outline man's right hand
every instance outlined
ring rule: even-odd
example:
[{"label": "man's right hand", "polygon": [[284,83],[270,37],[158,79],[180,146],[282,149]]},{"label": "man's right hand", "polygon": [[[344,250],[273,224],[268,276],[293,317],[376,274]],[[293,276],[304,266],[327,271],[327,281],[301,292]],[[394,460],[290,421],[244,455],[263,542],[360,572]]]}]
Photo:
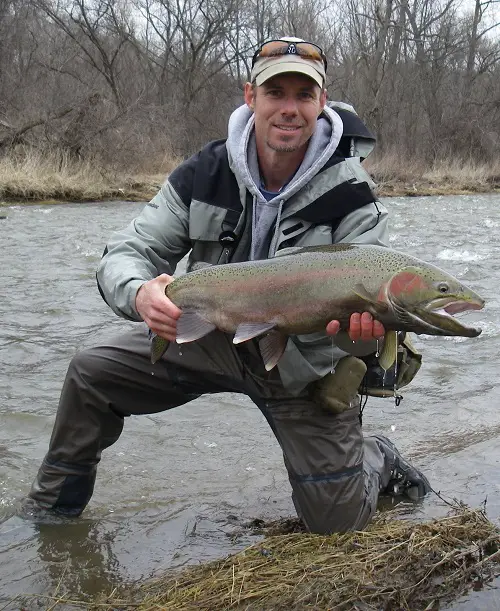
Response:
[{"label": "man's right hand", "polygon": [[181,310],[165,295],[165,287],[175,279],[167,274],[162,274],[151,280],[146,282],[141,286],[136,295],[135,306],[138,313],[153,332],[161,337],[170,341],[175,341],[176,337],[176,329],[177,321],[181,314]]}]

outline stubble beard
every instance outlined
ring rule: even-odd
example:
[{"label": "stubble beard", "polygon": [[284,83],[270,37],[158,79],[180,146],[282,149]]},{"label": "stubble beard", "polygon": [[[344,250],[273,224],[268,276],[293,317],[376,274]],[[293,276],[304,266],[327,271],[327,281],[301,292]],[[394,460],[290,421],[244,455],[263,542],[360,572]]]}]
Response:
[{"label": "stubble beard", "polygon": [[275,144],[269,141],[267,143],[268,147],[277,152],[289,153],[297,151],[302,145],[296,144],[298,145],[284,144]]},{"label": "stubble beard", "polygon": [[298,141],[291,138],[291,142],[271,140],[268,136],[267,142],[267,146],[276,152],[281,153],[290,153],[295,152],[303,148],[308,142],[309,138],[307,138],[305,142],[301,137]]}]

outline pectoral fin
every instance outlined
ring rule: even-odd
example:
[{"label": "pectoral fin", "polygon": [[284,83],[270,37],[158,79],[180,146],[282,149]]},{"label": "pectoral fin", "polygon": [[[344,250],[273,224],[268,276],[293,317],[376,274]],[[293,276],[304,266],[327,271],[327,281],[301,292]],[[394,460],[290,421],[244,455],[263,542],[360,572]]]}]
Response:
[{"label": "pectoral fin", "polygon": [[191,342],[203,337],[215,329],[216,327],[213,323],[204,318],[202,315],[197,312],[188,310],[183,312],[177,321],[177,327],[176,342],[179,344]]},{"label": "pectoral fin", "polygon": [[259,346],[266,370],[269,371],[274,368],[282,356],[288,340],[288,337],[279,331],[272,331],[259,340]]},{"label": "pectoral fin", "polygon": [[235,335],[233,339],[233,344],[239,344],[259,336],[270,331],[276,326],[275,323],[264,323],[261,322],[257,323],[242,323],[237,327]]},{"label": "pectoral fin", "polygon": [[197,271],[208,268],[213,266],[213,264],[208,262],[201,261],[197,261],[191,265],[190,272]]},{"label": "pectoral fin", "polygon": [[396,331],[387,331],[384,338],[384,343],[383,348],[378,360],[381,367],[386,371],[390,369],[395,363],[397,359],[398,339],[398,335]]}]

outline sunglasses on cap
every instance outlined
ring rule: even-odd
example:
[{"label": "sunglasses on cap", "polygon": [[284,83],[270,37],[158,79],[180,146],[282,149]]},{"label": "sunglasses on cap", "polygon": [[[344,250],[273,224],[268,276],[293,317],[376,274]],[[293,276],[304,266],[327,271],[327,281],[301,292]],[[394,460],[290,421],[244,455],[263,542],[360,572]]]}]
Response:
[{"label": "sunglasses on cap", "polygon": [[267,58],[288,55],[297,55],[304,59],[308,59],[323,62],[326,73],[327,67],[327,60],[325,55],[321,48],[315,44],[306,41],[296,42],[292,42],[278,39],[266,42],[254,53],[252,60],[252,69],[259,58]]}]

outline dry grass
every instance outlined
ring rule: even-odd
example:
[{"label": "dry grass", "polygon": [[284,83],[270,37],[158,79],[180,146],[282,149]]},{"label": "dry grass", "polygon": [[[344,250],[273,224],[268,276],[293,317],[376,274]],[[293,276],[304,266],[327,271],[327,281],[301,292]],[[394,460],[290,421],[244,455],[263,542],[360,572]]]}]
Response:
[{"label": "dry grass", "polygon": [[[58,151],[43,153],[33,150],[20,149],[12,156],[0,159],[0,201],[98,201],[111,199],[145,201],[154,196],[165,178],[182,160],[168,153],[150,162],[151,172],[146,169],[134,172],[105,167],[97,161],[74,161]],[[417,160],[403,161],[397,155],[387,155],[381,159],[367,160],[366,165],[378,184],[378,192],[380,196],[403,195],[428,195],[488,192],[500,188],[500,161],[494,165],[480,165],[472,162],[444,161],[429,168]]]},{"label": "dry grass", "polygon": [[[261,542],[223,560],[186,568],[179,572],[172,572],[129,591],[116,592],[91,604],[65,598],[51,597],[50,606],[79,605],[90,609],[154,611],[283,610],[327,610],[334,609],[381,610],[430,610],[459,597],[472,586],[479,587],[494,575],[500,559],[500,531],[479,511],[461,506],[450,516],[425,523],[415,523],[395,519],[387,514],[380,514],[366,531],[324,536],[296,532],[267,536]],[[285,529],[293,531],[288,520]]]},{"label": "dry grass", "polygon": [[0,199],[6,200],[35,201],[96,201],[113,199],[128,200],[148,200],[155,194],[167,175],[179,163],[177,159],[166,159],[164,163],[165,174],[142,174],[133,176],[110,168],[104,168],[98,161],[75,161],[56,151],[43,154],[30,150],[18,152],[15,156],[0,159]]},{"label": "dry grass", "polygon": [[388,196],[395,195],[408,195],[412,196],[425,195],[465,194],[479,192],[490,192],[500,188],[500,161],[493,164],[480,164],[473,160],[463,161],[455,159],[442,161],[430,167],[417,160],[409,160],[393,155],[387,155],[377,160],[367,160],[366,167],[372,174],[378,185],[378,191],[380,195]]}]

